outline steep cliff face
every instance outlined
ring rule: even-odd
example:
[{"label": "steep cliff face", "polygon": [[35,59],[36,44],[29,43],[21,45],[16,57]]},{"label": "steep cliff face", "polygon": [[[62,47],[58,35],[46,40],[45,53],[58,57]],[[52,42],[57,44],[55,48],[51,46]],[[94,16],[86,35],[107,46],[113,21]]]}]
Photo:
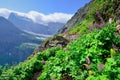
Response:
[{"label": "steep cliff face", "polygon": [[63,27],[63,29],[62,27],[59,31],[59,33],[63,33],[65,31],[63,30],[68,30],[73,27],[79,22],[84,20],[84,18],[87,13],[91,8],[91,3],[92,5],[93,0],[91,1],[82,8],[79,9],[75,14]]},{"label": "steep cliff face", "polygon": [[[103,2],[102,5],[102,9],[100,5],[102,4],[95,6],[97,7],[93,7],[96,5],[97,0],[92,0],[82,8],[79,9],[75,14],[63,27],[64,28],[61,28],[58,32],[58,33],[62,33],[66,30],[68,30],[72,28],[73,27],[75,27],[78,23],[81,24],[79,23],[85,20],[85,16],[89,13],[91,12],[89,11],[94,11],[92,10],[97,11],[98,10],[101,16],[104,20],[104,21],[108,21],[110,17],[111,19],[112,17],[115,21],[116,20],[120,19],[120,1],[118,0],[111,0],[101,1],[103,0],[97,2]],[[95,15],[96,14],[92,14],[92,17],[93,15],[95,19]],[[91,13],[90,15],[91,17]]]}]

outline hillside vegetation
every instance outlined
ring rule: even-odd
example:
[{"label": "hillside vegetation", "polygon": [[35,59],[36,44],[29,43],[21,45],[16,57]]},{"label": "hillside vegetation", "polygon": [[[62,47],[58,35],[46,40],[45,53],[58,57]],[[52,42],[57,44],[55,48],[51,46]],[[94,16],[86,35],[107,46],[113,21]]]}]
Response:
[{"label": "hillside vegetation", "polygon": [[[64,31],[64,33],[58,34],[57,35],[65,36],[65,37],[70,39],[71,40],[69,44],[65,47],[58,46],[49,48],[41,52],[37,52],[33,55],[28,58],[29,59],[25,61],[16,66],[0,68],[0,80],[36,80],[34,79],[41,80],[120,80],[120,33],[117,31],[116,26],[117,26],[116,21],[120,16],[119,10],[120,4],[119,6],[120,2],[119,0],[93,0],[90,4],[85,7],[90,7],[90,9],[88,12],[84,17],[84,20],[80,21],[79,21],[72,27]],[[108,22],[109,18],[112,18],[114,22],[110,23]]]}]

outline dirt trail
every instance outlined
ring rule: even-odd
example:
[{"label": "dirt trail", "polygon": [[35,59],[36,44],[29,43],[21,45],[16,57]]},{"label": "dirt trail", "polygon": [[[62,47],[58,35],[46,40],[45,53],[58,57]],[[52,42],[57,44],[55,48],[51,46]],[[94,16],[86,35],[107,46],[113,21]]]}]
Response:
[{"label": "dirt trail", "polygon": [[41,71],[34,73],[34,75],[31,80],[37,80],[37,79],[40,75],[42,71]]}]

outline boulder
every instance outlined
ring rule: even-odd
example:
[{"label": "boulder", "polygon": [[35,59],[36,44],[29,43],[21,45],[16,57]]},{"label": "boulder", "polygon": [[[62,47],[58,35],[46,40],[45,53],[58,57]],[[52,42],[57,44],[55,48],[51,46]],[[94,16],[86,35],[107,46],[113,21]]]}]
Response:
[{"label": "boulder", "polygon": [[38,49],[35,50],[34,53],[41,52],[47,49],[52,47],[59,46],[63,48],[64,47],[69,43],[69,42],[70,41],[65,38],[61,36],[56,35],[56,36],[49,38],[41,44],[38,48]]}]

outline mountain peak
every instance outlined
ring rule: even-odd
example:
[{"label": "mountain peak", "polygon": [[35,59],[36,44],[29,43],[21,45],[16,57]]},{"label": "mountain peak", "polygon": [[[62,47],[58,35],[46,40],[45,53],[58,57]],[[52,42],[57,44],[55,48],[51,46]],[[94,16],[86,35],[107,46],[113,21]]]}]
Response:
[{"label": "mountain peak", "polygon": [[[36,23],[33,21],[31,21],[33,20],[28,18],[24,15],[22,16],[16,13],[11,13],[9,16],[8,20],[12,22],[15,26],[21,30],[24,30],[32,32],[39,34],[52,35],[56,33],[57,33],[58,29],[60,29],[64,24],[63,23],[53,22],[48,23],[48,25],[40,24]],[[53,28],[54,26],[54,30]]]},{"label": "mountain peak", "polygon": [[13,19],[14,20],[18,18],[22,20],[27,20],[25,21],[34,22],[29,18],[25,17],[25,15],[23,15],[23,16],[13,12],[9,15],[8,20],[9,20]]},{"label": "mountain peak", "polygon": [[0,28],[1,32],[0,33],[4,32],[5,34],[8,30],[8,33],[11,33],[11,31],[19,33],[20,32],[21,32],[15,25],[8,20],[3,17],[0,16]]}]

